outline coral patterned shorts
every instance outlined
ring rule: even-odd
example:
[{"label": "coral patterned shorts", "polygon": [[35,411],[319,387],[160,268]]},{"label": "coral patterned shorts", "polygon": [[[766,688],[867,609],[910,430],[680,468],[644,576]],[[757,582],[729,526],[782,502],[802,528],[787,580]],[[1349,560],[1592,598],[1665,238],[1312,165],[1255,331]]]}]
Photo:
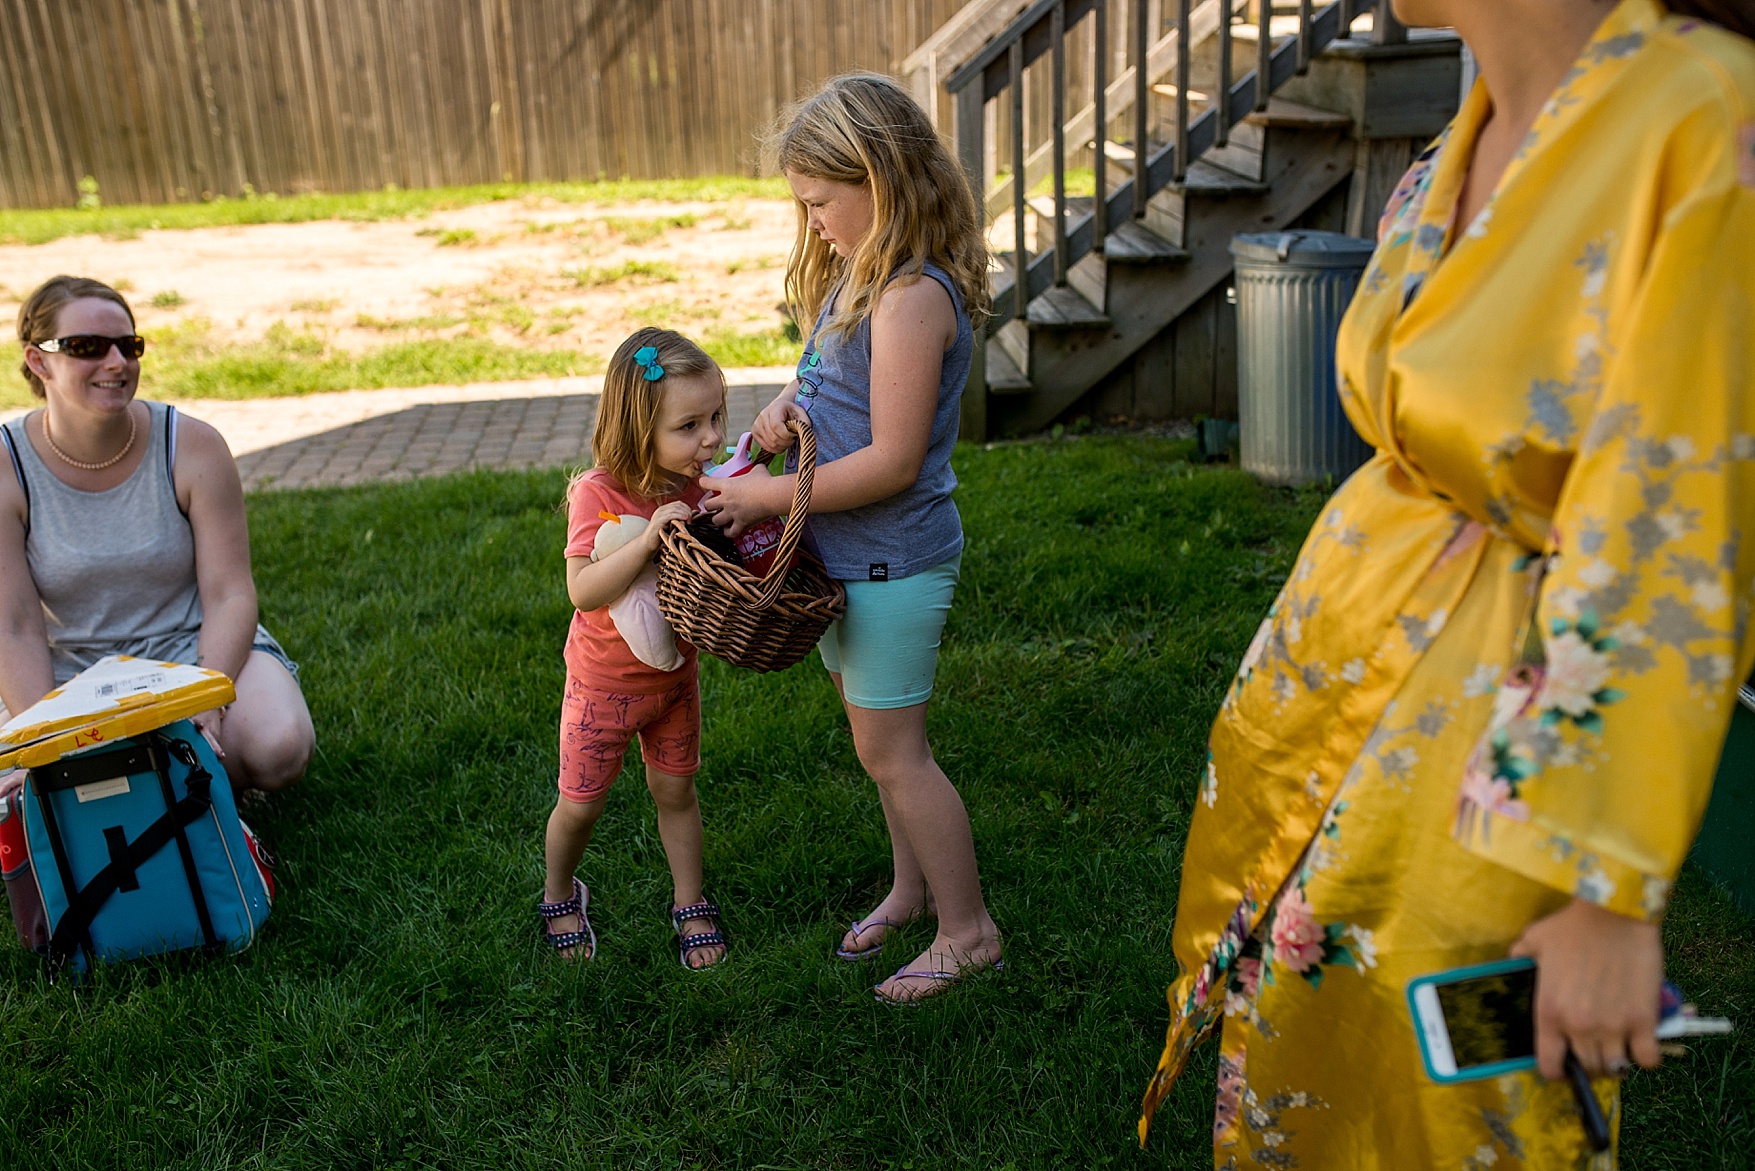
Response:
[{"label": "coral patterned shorts", "polygon": [[559,789],[563,797],[582,803],[594,801],[606,794],[621,768],[628,743],[637,732],[646,765],[673,776],[692,776],[700,767],[701,710],[698,676],[693,671],[665,691],[645,694],[597,690],[568,674],[561,716]]}]

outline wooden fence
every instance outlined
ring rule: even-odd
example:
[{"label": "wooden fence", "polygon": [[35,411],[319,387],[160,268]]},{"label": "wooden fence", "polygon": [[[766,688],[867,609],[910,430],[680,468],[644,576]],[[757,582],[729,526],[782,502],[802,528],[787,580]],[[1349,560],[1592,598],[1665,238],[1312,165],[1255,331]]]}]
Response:
[{"label": "wooden fence", "polygon": [[896,72],[907,54],[961,7],[961,0],[0,0],[0,207],[67,206],[77,201],[81,177],[93,176],[105,202],[158,202],[257,192],[299,193],[490,182],[757,173],[762,163],[757,136],[787,104],[830,75],[856,67]]}]

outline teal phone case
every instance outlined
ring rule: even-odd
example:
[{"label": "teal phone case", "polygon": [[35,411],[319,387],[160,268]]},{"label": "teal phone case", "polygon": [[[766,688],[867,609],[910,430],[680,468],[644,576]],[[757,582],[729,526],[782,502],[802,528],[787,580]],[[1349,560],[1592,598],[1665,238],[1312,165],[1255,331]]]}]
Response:
[{"label": "teal phone case", "polygon": [[1536,1067],[1534,1056],[1471,1067],[1451,1075],[1442,1075],[1434,1070],[1424,1031],[1416,1003],[1416,990],[1422,986],[1448,984],[1476,978],[1534,969],[1534,961],[1522,957],[1461,967],[1415,978],[1407,986],[1406,997],[1425,1072],[1432,1081],[1442,1084],[1452,1084],[1485,1079]]}]

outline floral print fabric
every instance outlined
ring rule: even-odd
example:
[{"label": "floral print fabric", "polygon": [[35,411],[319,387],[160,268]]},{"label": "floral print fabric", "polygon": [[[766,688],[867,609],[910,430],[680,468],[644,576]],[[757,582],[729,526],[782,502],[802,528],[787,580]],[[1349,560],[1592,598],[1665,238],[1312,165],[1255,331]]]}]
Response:
[{"label": "floral print fabric", "polygon": [[[1755,119],[1755,48],[1715,28],[1666,16],[1655,0],[1624,0],[1598,30],[1475,221],[1454,225],[1460,190],[1488,105],[1481,87],[1400,186],[1383,219],[1379,249],[1340,332],[1339,385],[1350,419],[1378,453],[1331,500],[1246,655],[1214,727],[1184,864],[1174,940],[1182,975],[1169,991],[1172,1027],[1145,1102],[1141,1131],[1201,1037],[1222,1031],[1215,1167],[1610,1167],[1614,1154],[1590,1162],[1567,1091],[1529,1074],[1445,1087],[1424,1078],[1403,993],[1412,977],[1503,955],[1526,926],[1580,896],[1632,917],[1659,918],[1703,811],[1736,691],[1755,655],[1748,629],[1755,576],[1755,296],[1755,193],[1739,182],[1741,128]],[[1613,1082],[1599,1093],[1617,1111]]]}]

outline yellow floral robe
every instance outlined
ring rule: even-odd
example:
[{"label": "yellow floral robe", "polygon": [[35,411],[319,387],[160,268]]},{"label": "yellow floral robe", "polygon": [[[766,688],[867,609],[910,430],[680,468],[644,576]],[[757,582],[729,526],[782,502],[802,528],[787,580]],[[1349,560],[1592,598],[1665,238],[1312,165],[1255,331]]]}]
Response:
[{"label": "yellow floral robe", "polygon": [[[1346,411],[1377,454],[1332,497],[1247,655],[1217,720],[1182,871],[1168,1045],[1145,1098],[1140,1136],[1198,1040],[1222,1025],[1214,1158],[1217,1167],[1416,1168],[1612,1167],[1613,1154],[1590,1160],[1568,1089],[1530,1073],[1443,1087],[1424,1077],[1404,992],[1413,976],[1500,957],[1528,924],[1581,896],[1626,915],[1657,920],[1704,811],[1738,683],[1750,670],[1755,538],[1755,46],[1720,30],[1667,16],[1654,0],[1624,0],[1597,31],[1474,223],[1452,228],[1460,186],[1489,103],[1478,86],[1446,133],[1415,164],[1386,210],[1377,253],[1342,327],[1338,360]],[[1598,1094],[1617,1117],[1616,1083],[1601,1082]]]}]

